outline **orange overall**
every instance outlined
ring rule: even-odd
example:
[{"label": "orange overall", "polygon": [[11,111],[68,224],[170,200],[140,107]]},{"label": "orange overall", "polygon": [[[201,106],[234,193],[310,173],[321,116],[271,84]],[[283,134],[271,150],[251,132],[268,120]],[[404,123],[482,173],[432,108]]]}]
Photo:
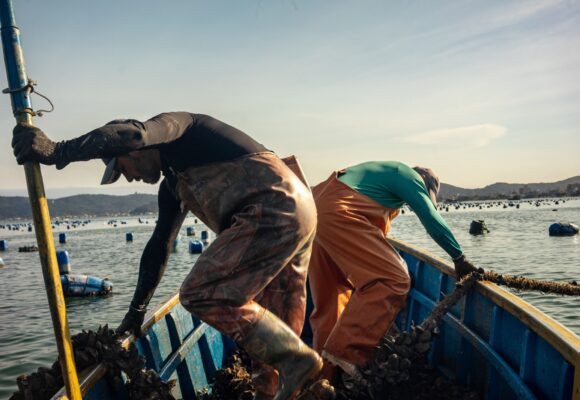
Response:
[{"label": "orange overall", "polygon": [[354,190],[337,179],[337,174],[333,173],[327,180],[314,187],[313,193],[318,212],[318,226],[309,268],[309,277],[314,305],[314,310],[310,318],[314,336],[314,348],[335,364],[339,360],[359,366],[364,365],[370,358],[376,345],[387,331],[405,302],[410,286],[410,279],[406,264],[399,254],[385,239],[391,222],[398,214],[400,210],[386,208],[370,198]]}]

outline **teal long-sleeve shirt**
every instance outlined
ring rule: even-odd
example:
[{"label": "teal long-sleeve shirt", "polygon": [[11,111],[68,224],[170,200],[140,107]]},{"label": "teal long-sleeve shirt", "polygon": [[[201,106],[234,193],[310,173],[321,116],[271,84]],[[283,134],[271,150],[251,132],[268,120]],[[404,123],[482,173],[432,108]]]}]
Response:
[{"label": "teal long-sleeve shirt", "polygon": [[345,173],[339,176],[339,180],[360,193],[369,197],[385,207],[393,209],[401,208],[405,203],[415,212],[428,233],[442,249],[454,259],[462,255],[462,249],[446,223],[437,211],[430,197],[422,177],[410,167],[403,163],[394,161],[373,161],[363,163],[347,168]]}]

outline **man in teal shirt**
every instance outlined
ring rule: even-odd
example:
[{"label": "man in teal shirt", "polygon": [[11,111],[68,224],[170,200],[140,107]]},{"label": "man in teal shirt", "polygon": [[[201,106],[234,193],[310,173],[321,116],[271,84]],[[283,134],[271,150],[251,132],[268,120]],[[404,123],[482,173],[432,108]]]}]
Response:
[{"label": "man in teal shirt", "polygon": [[406,264],[395,249],[385,240],[391,223],[405,203],[414,211],[429,234],[453,259],[458,278],[477,269],[466,259],[459,244],[447,225],[436,209],[436,197],[440,186],[438,177],[431,169],[419,167],[412,168],[401,162],[387,161],[362,163],[334,173],[325,181],[314,187],[313,193],[318,213],[318,226],[309,268],[309,276],[314,306],[314,310],[310,319],[314,335],[314,348],[321,353],[327,362],[326,377],[332,379],[333,365],[338,366],[351,375],[357,374],[357,368],[368,362],[381,338],[391,326],[400,310],[404,305],[410,286],[410,280]]}]

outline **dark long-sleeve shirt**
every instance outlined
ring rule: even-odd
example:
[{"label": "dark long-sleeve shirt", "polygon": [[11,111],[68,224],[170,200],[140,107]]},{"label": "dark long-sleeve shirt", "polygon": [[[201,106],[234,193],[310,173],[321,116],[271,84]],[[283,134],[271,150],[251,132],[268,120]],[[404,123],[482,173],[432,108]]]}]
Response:
[{"label": "dark long-sleeve shirt", "polygon": [[243,132],[212,117],[206,115],[183,112],[174,112],[157,115],[144,123],[136,120],[115,120],[78,138],[62,142],[56,146],[61,158],[65,164],[75,161],[121,156],[130,152],[146,149],[159,149],[164,177],[160,185],[158,194],[159,216],[155,229],[144,250],[141,258],[138,282],[132,302],[134,308],[143,308],[148,304],[164,272],[172,244],[188,212],[180,210],[180,201],[175,194],[177,179],[175,174],[190,167],[231,160],[249,154],[266,151],[265,147]]}]

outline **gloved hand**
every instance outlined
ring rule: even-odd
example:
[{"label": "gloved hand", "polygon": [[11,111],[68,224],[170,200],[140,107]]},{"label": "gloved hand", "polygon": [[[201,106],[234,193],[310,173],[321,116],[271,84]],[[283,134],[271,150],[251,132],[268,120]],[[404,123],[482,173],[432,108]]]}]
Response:
[{"label": "gloved hand", "polygon": [[27,162],[38,162],[47,165],[56,165],[58,169],[62,169],[68,163],[63,163],[58,156],[58,143],[50,140],[42,130],[36,127],[26,123],[18,123],[13,131],[12,147],[18,163],[22,165]]},{"label": "gloved hand", "polygon": [[141,328],[146,312],[146,308],[144,307],[137,308],[130,304],[129,310],[126,314],[124,318],[116,330],[117,335],[122,335],[126,332],[132,333],[137,337],[141,337],[143,332],[142,332]]},{"label": "gloved hand", "polygon": [[483,273],[484,272],[483,268],[476,268],[463,254],[457,258],[453,260],[455,266],[456,278],[459,280],[470,273],[475,272]]}]

